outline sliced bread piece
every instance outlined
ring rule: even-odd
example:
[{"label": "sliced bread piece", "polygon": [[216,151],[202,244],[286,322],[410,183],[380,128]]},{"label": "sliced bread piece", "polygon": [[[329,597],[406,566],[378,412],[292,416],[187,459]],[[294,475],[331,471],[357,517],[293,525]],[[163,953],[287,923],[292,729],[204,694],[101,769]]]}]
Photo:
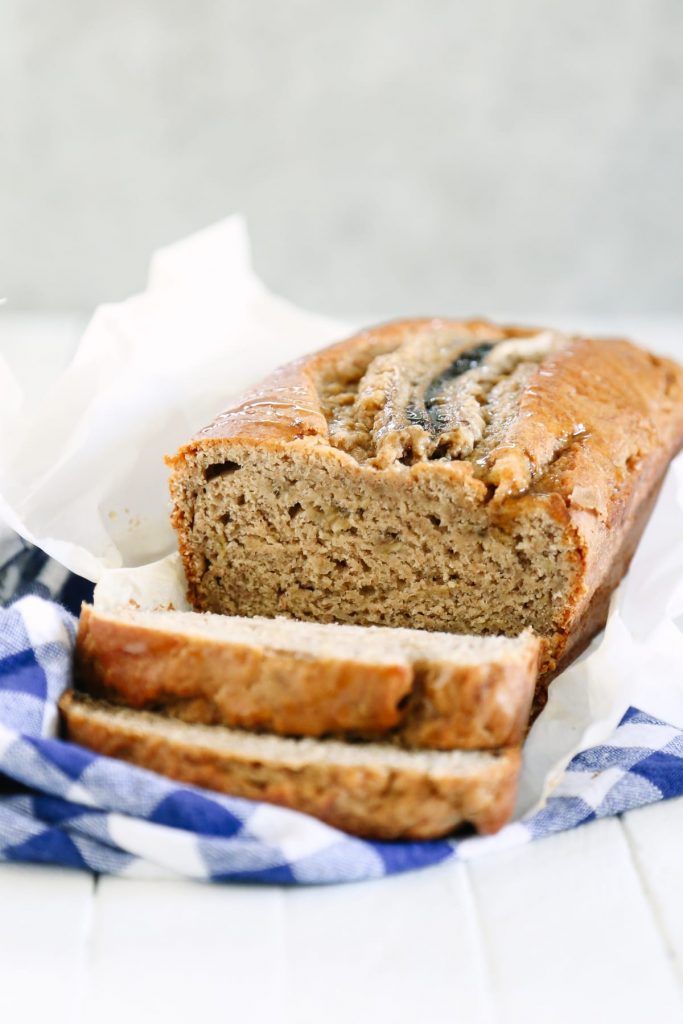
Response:
[{"label": "sliced bread piece", "polygon": [[296,739],[252,734],[219,726],[190,725],[160,714],[129,710],[69,690],[61,699],[60,706],[68,738],[99,753],[125,760],[183,782],[244,798],[267,801],[316,816],[331,825],[356,835],[384,839],[424,839],[444,836],[466,822],[482,833],[493,833],[509,820],[513,809],[520,762],[520,750],[511,749],[494,752],[461,751],[445,752],[406,751],[386,743],[349,744],[333,740]]},{"label": "sliced bread piece", "polygon": [[162,711],[189,722],[224,725],[296,736],[348,735],[371,737],[391,733],[396,742],[408,747],[442,749],[483,749],[519,744],[526,728],[536,678],[539,644],[529,631],[518,637],[468,637],[406,629],[309,623],[287,619],[245,618],[177,611],[144,611],[129,607],[106,612],[84,605],[77,640],[76,679],[80,690],[135,708]]}]

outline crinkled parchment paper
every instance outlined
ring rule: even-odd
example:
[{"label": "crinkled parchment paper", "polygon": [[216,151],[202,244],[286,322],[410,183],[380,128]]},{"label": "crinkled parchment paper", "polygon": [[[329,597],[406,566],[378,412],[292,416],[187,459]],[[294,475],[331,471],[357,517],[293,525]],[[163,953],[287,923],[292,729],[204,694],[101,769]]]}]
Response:
[{"label": "crinkled parchment paper", "polygon": [[[239,392],[275,366],[347,334],[347,326],[299,310],[268,292],[251,269],[248,238],[243,220],[235,216],[158,253],[153,259],[147,291],[123,303],[101,307],[88,327],[71,364],[38,406],[0,361],[0,518],[75,572],[97,581],[96,602],[109,605],[134,600],[143,607],[186,607],[182,574],[168,517],[167,472],[162,459],[213,417]],[[630,571],[614,597],[606,629],[582,658],[552,683],[549,701],[527,738],[517,813],[528,810],[550,792],[573,753],[606,739],[630,704],[683,728],[683,458],[673,464]]]},{"label": "crinkled parchment paper", "polygon": [[48,394],[36,401],[29,386],[23,389],[0,362],[0,518],[77,574],[96,581],[107,568],[142,565],[171,552],[176,546],[168,518],[168,474],[163,459],[228,404],[231,398],[272,368],[345,334],[345,325],[301,311],[269,293],[252,271],[246,227],[241,217],[232,217],[154,255],[146,291],[124,302],[100,307],[86,330],[73,360]]}]

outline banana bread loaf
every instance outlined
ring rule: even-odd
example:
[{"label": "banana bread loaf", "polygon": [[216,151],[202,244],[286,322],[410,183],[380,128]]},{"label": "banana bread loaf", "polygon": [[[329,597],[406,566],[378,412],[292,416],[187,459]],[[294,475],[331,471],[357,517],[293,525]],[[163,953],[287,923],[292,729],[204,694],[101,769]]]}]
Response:
[{"label": "banana bread loaf", "polygon": [[679,367],[625,341],[567,336],[552,331],[497,326],[487,321],[402,321],[367,331],[281,369],[201,431],[170,460],[173,513],[193,607],[222,613],[384,625],[463,633],[516,635],[529,626],[543,639],[542,669],[549,673],[583,645],[604,622],[609,595],[625,571],[669,461],[683,441],[683,374]]}]

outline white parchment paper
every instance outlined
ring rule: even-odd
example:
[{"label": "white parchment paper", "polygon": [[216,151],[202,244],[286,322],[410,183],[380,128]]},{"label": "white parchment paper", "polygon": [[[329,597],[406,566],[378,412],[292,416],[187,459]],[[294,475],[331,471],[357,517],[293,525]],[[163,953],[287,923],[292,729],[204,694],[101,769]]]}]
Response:
[{"label": "white parchment paper", "polygon": [[168,520],[167,472],[163,459],[222,409],[241,390],[274,367],[347,333],[346,325],[304,312],[270,294],[252,271],[246,223],[236,215],[154,255],[145,292],[122,303],[99,307],[85,332],[74,359],[48,394],[36,401],[29,384],[22,389],[5,364],[0,364],[0,518],[77,574],[96,581],[106,568],[141,565],[171,552],[176,544]]},{"label": "white parchment paper", "polygon": [[[125,302],[99,308],[85,333],[72,363],[38,404],[0,361],[0,517],[71,570],[97,582],[96,603],[109,606],[135,600],[141,607],[186,607],[183,576],[168,518],[167,471],[162,460],[248,386],[275,366],[347,334],[349,326],[299,310],[268,292],[253,272],[245,223],[235,216],[154,255],[146,292]],[[573,753],[606,739],[630,704],[683,728],[683,456],[672,465],[629,574],[613,598],[607,627],[588,652],[552,684],[548,703],[527,738],[517,814],[527,811],[549,794]]]}]

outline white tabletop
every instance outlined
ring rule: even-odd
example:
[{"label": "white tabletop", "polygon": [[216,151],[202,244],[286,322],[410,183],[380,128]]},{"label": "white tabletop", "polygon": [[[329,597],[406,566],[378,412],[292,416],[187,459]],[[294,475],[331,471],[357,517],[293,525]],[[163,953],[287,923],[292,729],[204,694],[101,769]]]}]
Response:
[{"label": "white tabletop", "polygon": [[[175,880],[133,881],[45,867],[0,864],[0,1021],[99,1022],[163,1021],[167,1024],[219,1019],[290,1024],[353,1022],[493,1024],[562,1024],[575,1021],[630,1022],[683,1020],[683,798],[651,806],[467,864],[453,863],[381,881],[326,888],[202,884]],[[17,366],[40,346],[57,362],[58,337],[72,337],[78,320],[4,317],[0,317],[0,349]],[[662,351],[674,352],[683,334],[683,323],[655,321],[633,324],[632,333]]]}]

